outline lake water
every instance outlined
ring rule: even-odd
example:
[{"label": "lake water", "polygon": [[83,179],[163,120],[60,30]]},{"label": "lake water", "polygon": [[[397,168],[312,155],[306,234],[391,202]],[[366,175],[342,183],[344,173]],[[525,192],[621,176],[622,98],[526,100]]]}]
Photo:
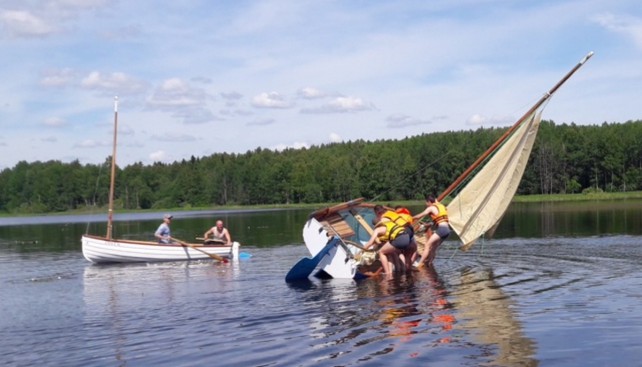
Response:
[{"label": "lake water", "polygon": [[[223,264],[207,261],[99,266],[90,264],[82,256],[79,237],[86,232],[104,234],[104,216],[17,218],[0,218],[0,358],[6,366],[456,366],[634,366],[642,359],[642,269],[642,202],[513,204],[492,239],[481,240],[469,253],[458,252],[455,240],[448,240],[438,254],[434,271],[424,270],[390,280],[317,280],[287,285],[284,274],[301,258],[308,255],[301,238],[301,230],[309,211],[293,210],[176,213],[172,228],[175,236],[188,240],[201,235],[217,218],[222,218],[250,258]],[[119,237],[151,237],[163,213],[120,215],[114,229]]]}]

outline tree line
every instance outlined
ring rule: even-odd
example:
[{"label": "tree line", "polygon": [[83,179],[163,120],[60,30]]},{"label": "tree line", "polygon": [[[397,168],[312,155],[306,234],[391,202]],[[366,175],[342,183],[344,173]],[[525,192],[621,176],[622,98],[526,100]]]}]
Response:
[{"label": "tree line", "polygon": [[[241,154],[222,153],[168,164],[160,163],[145,165],[138,163],[116,169],[115,208],[120,209],[156,209],[241,205],[340,202],[359,197],[382,201],[403,200],[421,200],[426,193],[440,193],[504,132],[505,128],[480,128],[475,130],[430,133],[398,140],[358,141],[328,144],[304,149],[289,149],[279,152],[260,148]],[[525,173],[518,190],[520,195],[539,194],[574,193],[590,191],[634,191],[642,189],[642,122],[638,120],[624,123],[605,123],[601,125],[581,126],[572,123],[557,125],[551,121],[543,121]],[[64,163],[57,161],[27,163],[23,161],[0,172],[0,212],[15,213],[45,213],[106,206],[108,202],[110,156],[102,164]]]}]

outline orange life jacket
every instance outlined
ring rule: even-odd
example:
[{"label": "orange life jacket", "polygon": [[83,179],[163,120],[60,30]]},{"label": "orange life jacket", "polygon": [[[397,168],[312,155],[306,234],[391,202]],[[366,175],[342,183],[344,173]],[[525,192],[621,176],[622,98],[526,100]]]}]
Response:
[{"label": "orange life jacket", "polygon": [[447,211],[446,207],[442,204],[438,202],[431,204],[436,207],[439,213],[435,214],[431,213],[429,214],[431,218],[431,219],[435,225],[438,225],[445,222],[448,222],[448,218]]}]

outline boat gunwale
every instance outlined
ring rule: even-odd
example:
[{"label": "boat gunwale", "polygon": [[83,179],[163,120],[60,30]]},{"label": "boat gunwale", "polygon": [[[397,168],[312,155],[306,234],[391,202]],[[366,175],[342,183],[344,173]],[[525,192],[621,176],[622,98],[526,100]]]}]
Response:
[{"label": "boat gunwale", "polygon": [[[137,240],[113,239],[109,239],[105,237],[94,235],[89,234],[85,234],[82,238],[88,238],[101,241],[115,243],[122,243],[135,245],[154,246],[160,246],[169,248],[176,247],[178,248],[186,246],[177,243],[165,244],[151,241]],[[232,245],[220,245],[216,244],[212,245],[201,244],[187,243],[188,244],[200,248],[232,248]]]}]

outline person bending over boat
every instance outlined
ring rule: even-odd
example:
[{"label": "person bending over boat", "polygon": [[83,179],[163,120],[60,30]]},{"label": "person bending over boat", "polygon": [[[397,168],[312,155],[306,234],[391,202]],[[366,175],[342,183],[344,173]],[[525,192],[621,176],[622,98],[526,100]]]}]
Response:
[{"label": "person bending over boat", "polygon": [[364,246],[366,250],[378,243],[383,244],[379,250],[380,259],[384,273],[389,276],[393,273],[390,262],[395,260],[399,253],[404,251],[411,246],[410,236],[405,226],[390,220],[382,220],[384,214],[388,211],[378,204],[374,209],[376,216],[375,220],[376,224],[370,239]]},{"label": "person bending over boat", "polygon": [[212,241],[208,238],[211,234],[213,238],[213,242],[223,243],[228,246],[231,246],[232,244],[231,236],[228,229],[224,227],[223,220],[218,220],[215,226],[211,227],[208,231],[204,233],[205,242]]},{"label": "person bending over boat", "polygon": [[433,225],[432,232],[427,232],[431,235],[428,238],[420,259],[414,265],[418,267],[426,264],[430,266],[436,257],[437,250],[441,243],[450,235],[450,229],[446,207],[442,204],[432,195],[428,195],[425,200],[427,206],[425,210],[412,217],[415,219],[420,219],[428,215],[432,221]]},{"label": "person bending over boat", "polygon": [[406,222],[406,227],[410,236],[411,245],[409,250],[403,255],[407,258],[404,263],[409,266],[415,261],[417,254],[418,247],[415,238],[415,231],[413,226],[414,220],[412,216],[410,211],[406,208],[400,205],[395,207],[395,212],[402,219]]},{"label": "person bending over boat", "polygon": [[158,240],[159,244],[170,244],[171,242],[170,224],[173,217],[171,214],[165,214],[163,217],[163,223],[161,223],[155,233],[155,236]]}]

